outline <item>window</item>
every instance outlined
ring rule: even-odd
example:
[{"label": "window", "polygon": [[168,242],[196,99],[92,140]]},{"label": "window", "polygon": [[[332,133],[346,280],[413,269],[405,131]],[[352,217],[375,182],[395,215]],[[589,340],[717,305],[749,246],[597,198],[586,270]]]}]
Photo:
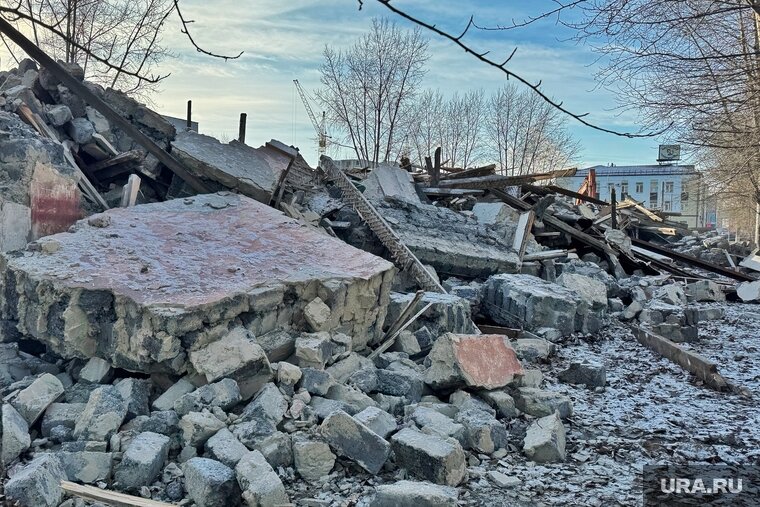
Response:
[{"label": "window", "polygon": [[665,182],[664,186],[666,187],[664,189],[665,193],[672,193],[674,189],[674,183],[672,182]]},{"label": "window", "polygon": [[663,205],[662,207],[663,211],[671,211],[671,201],[669,200],[665,200],[663,201]]},{"label": "window", "polygon": [[641,194],[639,193],[643,193],[643,182],[636,182],[635,187],[635,192]]},{"label": "window", "polygon": [[687,192],[682,192],[681,195],[681,201],[683,202],[687,202],[689,199],[689,193]]},{"label": "window", "polygon": [[656,193],[658,190],[658,181],[656,180],[651,180],[650,183],[650,192],[652,192]]},{"label": "window", "polygon": [[649,198],[649,203],[650,201],[649,207],[652,208],[656,208],[658,205],[658,196],[657,192],[651,192]]},{"label": "window", "polygon": [[621,189],[620,191],[621,195],[621,199],[625,199],[627,197],[628,193],[628,182],[621,182]]}]

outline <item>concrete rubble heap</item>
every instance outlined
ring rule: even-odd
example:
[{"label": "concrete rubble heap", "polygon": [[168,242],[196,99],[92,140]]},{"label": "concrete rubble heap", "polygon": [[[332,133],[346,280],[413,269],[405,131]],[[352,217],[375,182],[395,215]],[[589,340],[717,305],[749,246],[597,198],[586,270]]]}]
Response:
[{"label": "concrete rubble heap", "polygon": [[[0,174],[13,183],[0,189],[0,437],[5,501],[22,506],[71,507],[93,504],[71,497],[60,481],[74,481],[104,495],[112,491],[183,506],[416,506],[569,504],[635,504],[631,484],[610,485],[637,436],[624,431],[639,408],[629,403],[630,380],[618,372],[634,359],[603,354],[618,346],[646,364],[626,372],[654,378],[681,369],[638,347],[636,339],[689,371],[692,385],[738,390],[709,359],[696,353],[737,299],[760,300],[750,257],[737,270],[727,270],[718,256],[750,254],[719,236],[680,229],[666,241],[641,240],[637,216],[666,218],[628,206],[617,227],[610,226],[611,208],[579,194],[581,204],[547,189],[520,186],[543,176],[497,176],[492,166],[424,172],[386,164],[369,171],[347,171],[363,194],[361,215],[344,201],[349,190],[312,170],[295,149],[273,140],[258,149],[173,127],[168,120],[119,91],[87,85],[162,148],[170,152],[211,191],[199,194],[47,72],[26,59],[0,86]],[[126,167],[91,181],[112,204],[127,174],[139,174],[161,184],[142,194],[138,205],[97,212],[76,186],[83,181],[66,154],[91,165],[111,160],[110,145],[121,153],[135,151]],[[28,126],[27,108],[58,135],[61,145]],[[731,454],[731,437],[703,437],[723,447],[702,453],[710,459]],[[607,395],[619,402],[602,424],[590,424],[594,407],[606,406]],[[39,218],[50,188],[67,194],[49,216]],[[567,491],[535,490],[542,478],[568,486]],[[660,459],[655,441],[646,440],[646,458]],[[392,230],[392,237],[375,237],[378,223]],[[420,272],[435,281],[418,293]],[[389,245],[405,246],[402,262]],[[74,65],[67,68],[82,81],[84,73]],[[644,415],[658,425],[658,412]],[[697,453],[677,448],[687,458]]]}]

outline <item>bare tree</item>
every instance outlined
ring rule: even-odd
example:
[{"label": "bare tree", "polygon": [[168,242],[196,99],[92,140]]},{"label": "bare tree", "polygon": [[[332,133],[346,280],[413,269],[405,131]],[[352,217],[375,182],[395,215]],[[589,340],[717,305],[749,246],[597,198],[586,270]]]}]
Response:
[{"label": "bare tree", "polygon": [[405,31],[387,19],[373,21],[369,32],[358,40],[347,50],[338,50],[326,46],[324,53],[325,60],[321,68],[321,81],[324,87],[316,93],[318,98],[323,105],[331,122],[345,132],[348,144],[352,145],[358,158],[374,164],[395,159],[400,153],[404,141],[403,124],[406,119],[403,113],[414,98],[424,75],[424,66],[428,56],[428,42],[422,37],[420,29]]},{"label": "bare tree", "polygon": [[484,117],[484,95],[482,90],[472,90],[463,94],[455,93],[448,102],[444,119],[442,142],[443,158],[448,160],[449,166],[467,168],[480,154],[480,150],[483,146],[481,136]]},{"label": "bare tree", "polygon": [[502,87],[492,96],[489,106],[486,132],[493,159],[498,162],[498,167],[503,174],[518,175],[553,170],[567,166],[575,159],[579,151],[579,146],[567,130],[566,117],[536,95],[527,91],[521,91],[514,85],[510,84]]}]

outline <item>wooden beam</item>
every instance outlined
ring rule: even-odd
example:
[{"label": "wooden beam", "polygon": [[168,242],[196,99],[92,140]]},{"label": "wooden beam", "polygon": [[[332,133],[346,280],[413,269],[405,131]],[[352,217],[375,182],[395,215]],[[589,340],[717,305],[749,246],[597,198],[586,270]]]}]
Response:
[{"label": "wooden beam", "polygon": [[522,213],[518,219],[512,246],[514,250],[518,253],[519,259],[522,260],[524,255],[528,237],[532,228],[535,218],[535,214],[533,210],[529,210]]},{"label": "wooden beam", "polygon": [[641,327],[631,325],[633,332],[639,342],[664,357],[677,364],[687,371],[695,375],[707,385],[715,390],[722,391],[731,388],[731,384],[719,373],[716,364],[700,355],[687,350],[675,343],[663,337]]},{"label": "wooden beam", "polygon": [[130,207],[135,205],[140,188],[141,180],[139,176],[135,174],[130,174],[127,184],[123,188],[121,203],[121,207]]},{"label": "wooden beam", "polygon": [[66,480],[62,480],[59,485],[65,492],[81,498],[102,502],[115,507],[176,507],[172,504],[166,503],[143,498],[89,486],[77,484]]},{"label": "wooden beam", "polygon": [[151,140],[129,121],[124,118],[102,99],[96,95],[81,82],[68,73],[64,68],[23,35],[4,19],[0,17],[0,31],[43,67],[61,81],[64,85],[117,126],[134,141],[142,146],[179,177],[185,181],[196,191],[202,193],[208,193],[210,189],[197,178],[187,171],[181,163]]},{"label": "wooden beam", "polygon": [[601,206],[608,205],[608,203],[600,199],[573,191],[554,185],[548,185],[544,186],[528,184],[524,184],[522,189],[541,195],[548,195],[552,193],[556,193],[579,200],[596,204]]},{"label": "wooden beam", "polygon": [[484,194],[485,190],[469,189],[457,189],[451,188],[429,187],[420,187],[420,190],[428,196],[441,197],[456,197],[468,195],[480,196]]},{"label": "wooden beam", "polygon": [[637,238],[630,238],[633,244],[666,256],[717,274],[733,279],[743,281],[755,281],[756,278],[740,272],[731,270],[703,260],[693,256],[678,252]]},{"label": "wooden beam", "polygon": [[[126,164],[132,164],[139,161],[142,157],[142,154],[136,150],[131,150],[111,157],[107,159],[89,164],[86,169],[94,174],[95,174],[103,170],[117,165]],[[130,168],[124,168],[125,173]]]}]

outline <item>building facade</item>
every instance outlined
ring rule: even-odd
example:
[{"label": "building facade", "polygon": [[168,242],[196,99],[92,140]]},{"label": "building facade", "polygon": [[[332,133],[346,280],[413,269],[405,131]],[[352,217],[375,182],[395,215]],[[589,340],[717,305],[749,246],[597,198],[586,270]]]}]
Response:
[{"label": "building facade", "polygon": [[614,187],[618,201],[630,197],[648,208],[674,214],[672,220],[686,223],[690,227],[708,227],[716,221],[715,213],[710,214],[706,207],[705,191],[701,176],[693,165],[672,165],[596,166],[578,170],[573,177],[557,178],[557,185],[576,192],[581,186],[591,169],[595,170],[596,176],[597,198],[609,202]]}]

